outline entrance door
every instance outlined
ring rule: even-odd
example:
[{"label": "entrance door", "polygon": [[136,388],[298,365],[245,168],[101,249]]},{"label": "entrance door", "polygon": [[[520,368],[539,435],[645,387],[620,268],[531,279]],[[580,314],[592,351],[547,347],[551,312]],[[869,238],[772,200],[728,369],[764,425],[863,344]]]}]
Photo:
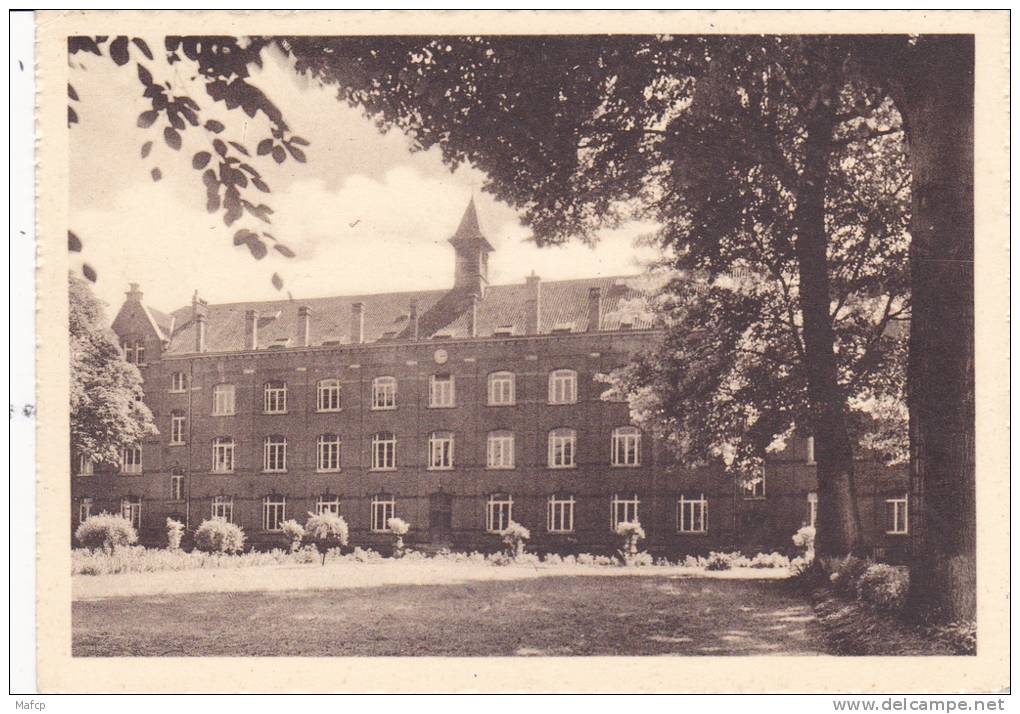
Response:
[{"label": "entrance door", "polygon": [[452,496],[443,492],[437,492],[430,495],[429,500],[429,528],[430,540],[434,543],[440,544],[449,542],[452,526]]}]

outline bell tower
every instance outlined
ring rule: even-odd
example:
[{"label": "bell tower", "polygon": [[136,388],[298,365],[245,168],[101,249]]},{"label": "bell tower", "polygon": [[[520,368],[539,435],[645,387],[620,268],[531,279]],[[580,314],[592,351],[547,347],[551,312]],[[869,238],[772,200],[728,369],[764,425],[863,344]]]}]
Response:
[{"label": "bell tower", "polygon": [[488,254],[494,250],[481,231],[473,196],[463,215],[456,232],[449,240],[455,250],[455,276],[454,289],[460,292],[477,295],[481,299],[488,284]]}]

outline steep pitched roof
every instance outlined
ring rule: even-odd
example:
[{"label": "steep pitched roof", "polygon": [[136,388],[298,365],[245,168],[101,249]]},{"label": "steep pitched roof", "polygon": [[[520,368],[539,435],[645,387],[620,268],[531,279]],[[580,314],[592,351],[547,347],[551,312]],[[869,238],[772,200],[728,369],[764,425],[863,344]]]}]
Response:
[{"label": "steep pitched roof", "polygon": [[481,230],[476,208],[473,196],[472,197],[463,215],[460,223],[455,233],[449,240],[450,244],[456,245],[465,243],[476,242],[480,244],[483,249],[491,252],[495,249],[484,236]]},{"label": "steep pitched roof", "polygon": [[[241,351],[245,349],[245,312],[253,309],[259,313],[258,347],[263,350],[278,341],[289,340],[289,346],[298,346],[301,332],[298,310],[302,305],[310,308],[311,345],[318,346],[327,343],[351,343],[351,307],[360,301],[364,306],[364,342],[408,337],[411,303],[416,303],[419,320],[419,339],[426,339],[439,334],[461,339],[469,336],[471,298],[454,290],[422,291],[256,302],[207,305],[206,348],[209,352]],[[584,332],[588,323],[588,293],[590,287],[600,287],[602,302],[602,330],[616,330],[626,323],[635,329],[646,329],[652,326],[648,317],[633,309],[643,294],[643,278],[636,276],[614,277],[542,282],[541,287],[541,310],[539,333],[546,334],[569,325],[573,332]],[[476,333],[480,338],[510,329],[515,336],[526,333],[527,287],[523,284],[489,286],[478,303]],[[195,344],[192,307],[176,309],[169,317],[175,326],[167,353],[172,354],[193,353]]]}]

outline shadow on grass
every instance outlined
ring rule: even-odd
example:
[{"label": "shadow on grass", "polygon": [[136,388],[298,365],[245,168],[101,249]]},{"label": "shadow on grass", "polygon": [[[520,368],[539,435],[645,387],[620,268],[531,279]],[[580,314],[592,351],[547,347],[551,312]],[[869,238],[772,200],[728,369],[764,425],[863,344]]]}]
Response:
[{"label": "shadow on grass", "polygon": [[697,579],[675,576],[585,574],[535,577],[317,590],[278,590],[265,592],[165,594],[73,602],[73,655],[78,656],[426,656],[705,655],[825,654],[825,644],[808,602],[799,591],[784,581]]}]

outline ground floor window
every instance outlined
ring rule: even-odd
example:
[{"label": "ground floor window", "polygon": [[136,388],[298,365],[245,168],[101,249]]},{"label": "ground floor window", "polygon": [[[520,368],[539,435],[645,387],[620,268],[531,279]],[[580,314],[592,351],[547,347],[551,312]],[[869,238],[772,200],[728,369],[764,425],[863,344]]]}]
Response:
[{"label": "ground floor window", "polygon": [[339,498],[335,496],[324,495],[318,497],[316,504],[316,514],[321,515],[328,512],[340,516],[340,502]]},{"label": "ground floor window", "polygon": [[211,518],[219,518],[232,523],[233,521],[233,501],[232,497],[222,496],[215,496],[212,501],[212,505]]},{"label": "ground floor window", "polygon": [[807,495],[807,504],[806,525],[807,525],[813,528],[816,526],[817,516],[817,493],[812,492]]},{"label": "ground floor window", "polygon": [[506,494],[494,494],[489,496],[487,503],[486,518],[486,530],[489,532],[499,532],[507,528],[512,518],[513,501],[511,496]]},{"label": "ground floor window", "polygon": [[908,534],[908,497],[906,494],[901,498],[896,498],[886,499],[886,532],[890,534]]},{"label": "ground floor window", "polygon": [[185,478],[183,473],[177,472],[176,471],[171,473],[170,480],[170,500],[175,501],[180,501],[184,500],[184,484]]},{"label": "ground floor window", "polygon": [[388,520],[395,517],[395,504],[394,500],[391,496],[379,495],[372,498],[371,530],[378,532],[384,532],[389,530],[388,525]]},{"label": "ground floor window", "polygon": [[93,499],[89,498],[82,498],[79,503],[79,523],[83,522],[91,516],[93,505]]},{"label": "ground floor window", "polygon": [[698,499],[688,498],[681,494],[677,506],[677,528],[680,533],[707,533],[707,501],[702,494]]},{"label": "ground floor window", "polygon": [[624,496],[618,494],[613,496],[611,503],[611,530],[615,530],[620,523],[629,522],[639,522],[639,518],[638,511],[640,502],[636,494]]},{"label": "ground floor window", "polygon": [[285,497],[279,496],[268,496],[263,499],[263,530],[268,531],[277,531],[281,530],[281,524],[285,519],[286,501]]},{"label": "ground floor window", "polygon": [[569,533],[574,531],[574,507],[575,501],[573,496],[562,496],[554,495],[549,497],[548,504],[548,509],[547,528],[550,533]]},{"label": "ground floor window", "polygon": [[121,516],[127,519],[136,530],[139,530],[141,525],[141,497],[124,497],[121,502]]}]

